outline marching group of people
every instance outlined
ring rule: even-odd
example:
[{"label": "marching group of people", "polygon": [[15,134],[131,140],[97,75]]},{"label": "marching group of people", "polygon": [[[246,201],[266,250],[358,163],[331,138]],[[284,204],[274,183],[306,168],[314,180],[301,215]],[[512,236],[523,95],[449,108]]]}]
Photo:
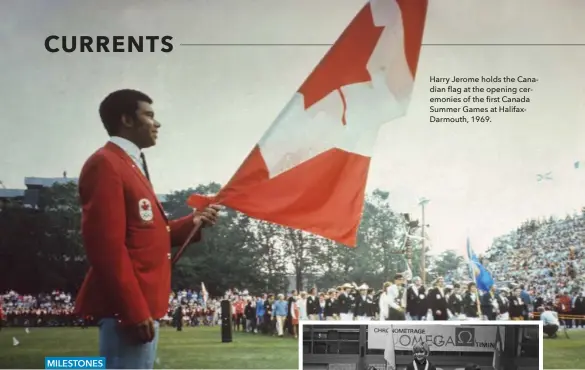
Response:
[{"label": "marching group of people", "polygon": [[[294,290],[286,298],[284,294],[263,294],[255,297],[246,292],[228,291],[224,297],[209,299],[191,290],[173,292],[169,298],[168,314],[161,320],[162,324],[172,326],[180,331],[185,326],[213,326],[221,324],[221,299],[230,300],[233,331],[258,333],[283,337],[287,335],[297,338],[299,320],[331,320],[358,321],[381,320],[531,320],[537,315],[545,322],[545,332],[553,337],[560,326],[571,327],[585,327],[585,298],[581,292],[574,297],[564,294],[560,295],[555,302],[544,301],[543,297],[532,297],[523,285],[503,286],[499,288],[494,287],[488,292],[481,293],[474,283],[446,285],[443,277],[436,278],[431,288],[426,288],[419,277],[415,277],[409,285],[402,274],[397,274],[393,282],[384,283],[381,290],[376,291],[365,284],[358,286],[353,283],[347,283],[325,292],[319,292],[314,287],[307,292]],[[36,296],[18,294],[12,291],[0,297],[0,318],[9,326],[78,326],[85,327],[95,324],[91,317],[79,318],[73,312],[74,302],[70,294],[57,291]],[[571,307],[573,314],[583,315],[584,319],[558,319],[557,311],[562,314],[565,306]]]},{"label": "marching group of people", "polygon": [[475,320],[479,319],[494,320],[527,320],[531,317],[532,302],[529,295],[522,286],[493,288],[489,292],[481,293],[475,283],[446,285],[444,278],[440,277],[434,280],[431,288],[426,288],[419,277],[415,277],[408,286],[403,274],[397,274],[392,282],[384,283],[381,290],[376,291],[365,284],[358,286],[348,283],[322,293],[316,293],[316,289],[310,290],[308,294],[302,291],[297,302],[300,308],[301,319],[316,320],[354,320],[358,321],[379,320]]}]

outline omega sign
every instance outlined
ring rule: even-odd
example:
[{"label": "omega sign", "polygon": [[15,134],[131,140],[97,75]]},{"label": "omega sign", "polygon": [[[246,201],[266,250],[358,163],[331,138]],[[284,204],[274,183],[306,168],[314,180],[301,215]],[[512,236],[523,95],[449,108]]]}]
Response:
[{"label": "omega sign", "polygon": [[376,326],[370,325],[368,329],[368,347],[374,349],[384,349],[389,335],[392,335],[394,342],[395,350],[411,350],[414,344],[425,342],[429,344],[431,351],[483,352],[494,352],[495,348],[497,327],[493,326],[478,326],[474,327],[437,325],[429,326],[421,326],[395,325],[392,329],[392,334],[390,334],[390,326]]},{"label": "omega sign", "polygon": [[[464,346],[475,347],[475,328],[465,328],[455,327],[455,341],[456,339],[455,346]],[[495,338],[494,340],[494,346],[495,344]]]}]

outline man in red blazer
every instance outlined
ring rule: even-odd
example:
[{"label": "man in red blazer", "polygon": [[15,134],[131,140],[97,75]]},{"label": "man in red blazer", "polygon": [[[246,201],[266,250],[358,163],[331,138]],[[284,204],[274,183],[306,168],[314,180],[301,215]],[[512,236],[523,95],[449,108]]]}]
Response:
[{"label": "man in red blazer", "polygon": [[[175,220],[168,220],[150,182],[148,169],[142,150],[155,145],[160,125],[155,119],[151,98],[136,90],[119,90],[108,95],[101,104],[99,110],[102,121],[110,137],[110,141],[90,156],[83,167],[79,180],[79,191],[82,208],[82,234],[87,256],[91,266],[76,300],[76,313],[99,318],[99,352],[106,360],[108,368],[153,369],[156,356],[156,349],[158,338],[158,320],[166,314],[171,286],[171,247],[183,244],[194,227],[212,225],[216,222],[219,207],[214,205],[202,211],[195,211],[193,215]],[[202,237],[198,231],[194,238],[197,242]]]}]

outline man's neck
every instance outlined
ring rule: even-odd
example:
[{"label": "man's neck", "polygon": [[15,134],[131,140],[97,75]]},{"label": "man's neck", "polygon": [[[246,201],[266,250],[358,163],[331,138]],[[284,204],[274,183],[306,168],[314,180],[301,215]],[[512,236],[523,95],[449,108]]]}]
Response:
[{"label": "man's neck", "polygon": [[129,135],[125,133],[119,133],[115,135],[111,135],[112,138],[115,137],[121,138],[130,142],[136,146],[141,150],[145,148],[141,148],[139,144],[136,141],[136,140]]}]

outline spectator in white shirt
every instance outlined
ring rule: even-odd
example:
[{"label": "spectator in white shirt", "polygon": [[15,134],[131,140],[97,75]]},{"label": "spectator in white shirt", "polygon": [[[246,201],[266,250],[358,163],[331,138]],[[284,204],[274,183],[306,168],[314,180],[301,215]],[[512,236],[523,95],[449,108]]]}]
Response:
[{"label": "spectator in white shirt", "polygon": [[543,321],[543,332],[547,334],[549,338],[557,338],[557,332],[559,328],[559,320],[557,315],[555,312],[551,311],[549,307],[539,307],[538,310],[541,313],[540,316],[541,321]]}]

